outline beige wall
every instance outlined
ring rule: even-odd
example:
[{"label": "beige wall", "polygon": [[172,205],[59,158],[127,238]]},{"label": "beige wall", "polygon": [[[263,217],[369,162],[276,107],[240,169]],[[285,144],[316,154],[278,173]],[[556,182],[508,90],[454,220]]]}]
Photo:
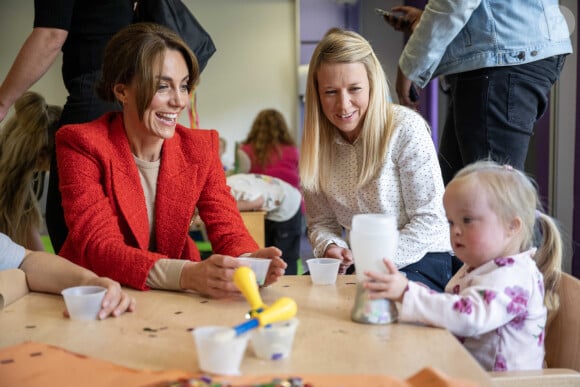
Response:
[{"label": "beige wall", "polygon": [[[244,138],[258,110],[269,107],[279,109],[285,116],[291,128],[297,128],[297,43],[296,0],[183,0],[213,38],[217,51],[210,60],[202,76],[197,95],[197,105],[201,128],[216,128],[228,141],[227,153],[233,155],[233,143]],[[33,0],[3,0],[0,6],[0,80],[4,79],[19,49],[31,31],[33,20]],[[67,95],[60,76],[61,56],[43,78],[31,89],[43,94],[49,103],[64,104]],[[184,112],[180,122],[188,124],[188,115]]]}]

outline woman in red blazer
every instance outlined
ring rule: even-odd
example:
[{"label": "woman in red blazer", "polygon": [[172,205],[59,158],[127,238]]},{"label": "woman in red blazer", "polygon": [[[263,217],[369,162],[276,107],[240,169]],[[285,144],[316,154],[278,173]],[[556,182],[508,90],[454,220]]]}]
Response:
[{"label": "woman in red blazer", "polygon": [[[260,249],[245,227],[226,181],[219,155],[219,137],[216,131],[187,129],[177,123],[177,118],[186,105],[189,94],[198,80],[199,68],[196,59],[185,43],[171,31],[158,25],[142,23],[128,26],[114,36],[105,50],[102,80],[97,91],[102,98],[109,101],[119,101],[123,107],[122,112],[107,114],[93,122],[65,126],[58,130],[56,137],[58,167],[64,212],[69,234],[59,254],[98,273],[135,288],[144,290],[150,287],[175,290],[182,289],[192,290],[214,297],[225,297],[238,291],[232,280],[233,270],[240,265],[233,258],[244,254],[272,259],[267,284],[274,282],[284,271],[286,265],[280,258],[281,251],[275,247]],[[196,207],[207,229],[214,255],[201,262],[198,249],[187,233]]]}]

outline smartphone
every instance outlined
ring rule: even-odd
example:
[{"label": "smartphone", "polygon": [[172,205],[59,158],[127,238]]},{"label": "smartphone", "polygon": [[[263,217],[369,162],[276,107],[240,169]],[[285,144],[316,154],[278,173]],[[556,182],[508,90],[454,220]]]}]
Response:
[{"label": "smartphone", "polygon": [[409,97],[412,102],[417,102],[419,99],[419,94],[415,85],[411,83],[411,87],[409,91]]},{"label": "smartphone", "polygon": [[[402,16],[400,15],[395,14],[389,11],[384,10],[379,8],[375,8],[375,12],[380,15],[388,22],[389,18],[393,18],[394,23],[398,23],[400,19],[401,21]],[[403,25],[408,23],[408,21],[404,20],[402,22]]]}]

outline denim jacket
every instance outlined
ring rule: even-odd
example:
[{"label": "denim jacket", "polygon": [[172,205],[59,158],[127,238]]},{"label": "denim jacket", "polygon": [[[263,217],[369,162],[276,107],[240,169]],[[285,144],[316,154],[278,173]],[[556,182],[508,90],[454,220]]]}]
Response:
[{"label": "denim jacket", "polygon": [[463,72],[487,67],[517,65],[544,59],[555,55],[572,53],[572,48],[567,25],[559,8],[557,0],[430,0],[427,4],[420,21],[407,43],[399,61],[399,65],[403,73],[420,87],[425,87],[429,80],[439,75]]}]

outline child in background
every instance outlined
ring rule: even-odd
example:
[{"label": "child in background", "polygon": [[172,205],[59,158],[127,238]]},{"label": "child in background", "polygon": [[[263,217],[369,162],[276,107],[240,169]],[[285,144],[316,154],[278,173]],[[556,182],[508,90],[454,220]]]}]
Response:
[{"label": "child in background", "polygon": [[[388,274],[366,272],[369,278],[364,287],[372,291],[371,299],[385,298],[401,302],[399,321],[418,322],[447,329],[456,335],[487,371],[507,371],[541,369],[544,361],[544,342],[547,312],[552,316],[559,306],[557,291],[560,275],[562,244],[560,233],[553,219],[540,211],[537,191],[531,181],[521,172],[509,166],[501,166],[491,161],[481,161],[467,166],[459,172],[447,186],[444,196],[444,204],[450,227],[450,238],[455,254],[464,264],[446,286],[445,293],[434,293],[402,276],[390,261],[385,258]],[[534,248],[534,227],[537,221],[541,228],[542,240],[538,248]]]},{"label": "child in background", "polygon": [[301,193],[295,188],[281,179],[265,175],[255,174],[236,174],[227,177],[227,183],[231,188],[231,192],[237,202],[238,210],[243,211],[262,210],[267,211],[265,223],[265,245],[278,247],[282,252],[282,259],[287,263],[286,274],[293,275],[297,274],[297,264],[300,253],[300,239],[302,230]]},{"label": "child in background", "polygon": [[286,182],[299,190],[300,188],[298,168],[299,156],[298,149],[290,133],[283,115],[275,109],[266,109],[259,112],[255,118],[247,137],[238,148],[236,156],[238,161],[238,173],[256,173],[276,177]]},{"label": "child in background", "polygon": [[33,187],[35,174],[49,170],[53,146],[50,140],[49,130],[58,123],[62,110],[60,106],[48,105],[42,96],[33,92],[26,92],[15,102],[15,113],[5,124],[0,134],[0,232],[4,233],[17,243],[31,250],[45,250],[40,237],[43,219],[36,193]]}]

